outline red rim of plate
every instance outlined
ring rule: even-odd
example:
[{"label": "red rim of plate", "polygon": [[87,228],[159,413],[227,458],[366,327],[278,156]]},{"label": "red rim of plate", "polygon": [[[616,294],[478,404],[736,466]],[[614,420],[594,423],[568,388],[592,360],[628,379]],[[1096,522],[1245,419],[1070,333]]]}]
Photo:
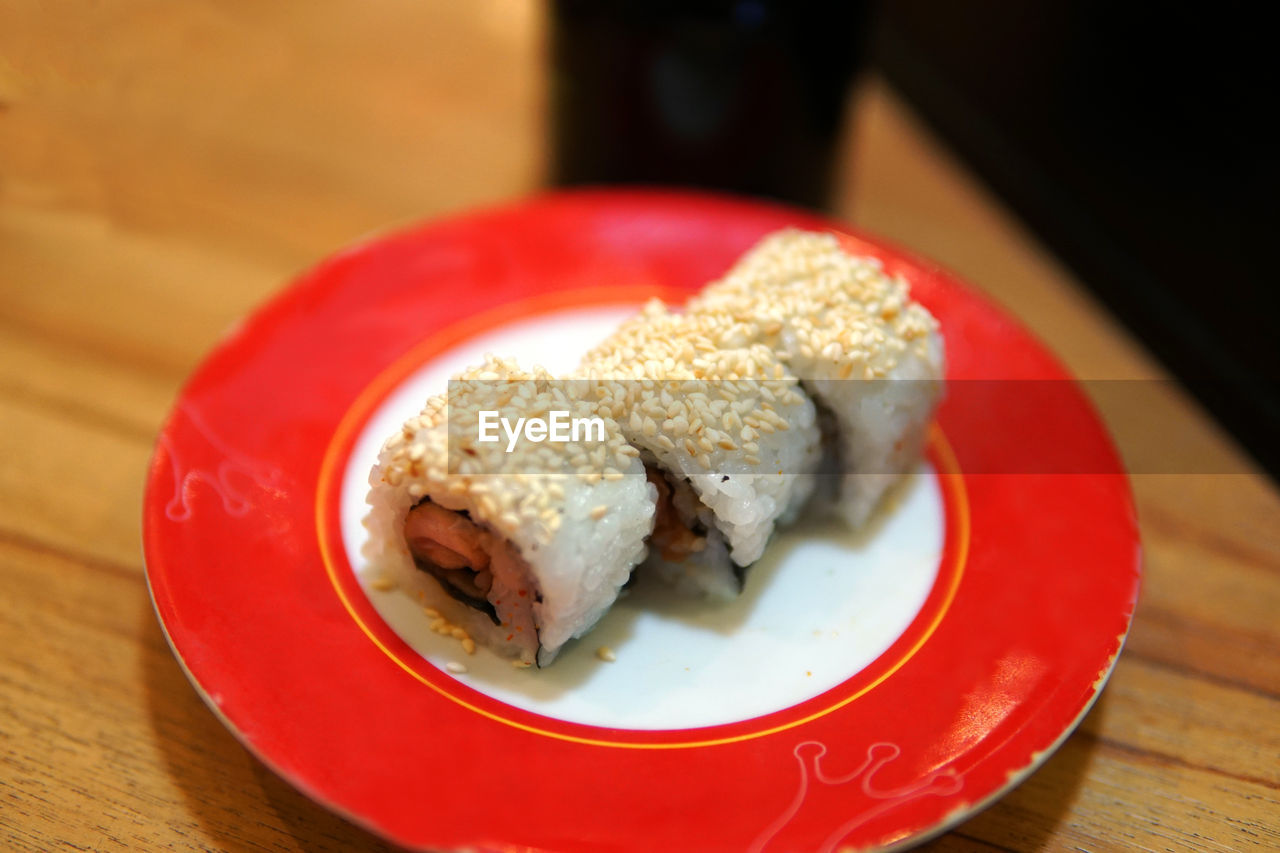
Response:
[{"label": "red rim of plate", "polygon": [[[326,260],[261,309],[218,346],[188,381],[160,434],[144,501],[144,548],[152,600],[173,650],[199,693],[247,747],[306,794],[389,839],[414,848],[496,850],[817,850],[890,847],[917,842],[958,822],[1018,782],[1063,741],[1095,700],[1124,642],[1139,589],[1138,537],[1129,486],[1103,427],[1062,366],[1022,328],[944,270],[873,238],[796,209],[703,194],[598,190],[554,194],[373,239]],[[762,234],[787,225],[833,231],[854,251],[879,257],[940,320],[948,348],[948,379],[1052,380],[1068,390],[1066,418],[1060,392],[1051,418],[1005,393],[968,412],[962,399],[944,404],[929,450],[943,488],[947,525],[943,562],[930,599],[907,631],[873,664],[823,695],[765,717],[703,729],[637,732],[567,723],[511,707],[442,675],[390,632],[359,591],[338,536],[338,490],[354,436],[374,406],[410,372],[449,347],[516,318],[570,307],[637,302],[653,294],[676,302],[719,274]],[[1036,446],[1083,446],[1102,463],[1090,473],[960,473],[1001,468],[989,459],[1029,424],[1036,424]]]}]

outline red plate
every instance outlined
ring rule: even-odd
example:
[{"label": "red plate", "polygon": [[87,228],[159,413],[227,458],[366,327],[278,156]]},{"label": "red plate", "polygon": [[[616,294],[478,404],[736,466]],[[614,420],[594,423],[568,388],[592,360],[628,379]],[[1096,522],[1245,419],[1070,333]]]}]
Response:
[{"label": "red plate", "polygon": [[[602,191],[554,195],[381,238],[328,259],[257,313],[217,348],[188,382],[159,438],[144,505],[145,556],[153,600],[170,642],[197,689],[246,746],[308,795],[397,843],[433,849],[596,851],[780,851],[879,848],[913,843],[953,825],[1016,784],[1056,747],[1089,708],[1116,662],[1139,590],[1139,548],[1129,488],[1103,428],[1061,366],[1029,334],[946,272],[888,245],[793,209],[699,195]],[[633,305],[654,294],[676,302],[722,272],[763,233],[787,225],[838,231],[854,250],[880,257],[942,322],[951,387],[916,491],[921,517],[904,508],[847,550],[843,578],[874,579],[876,561],[911,560],[893,542],[932,542],[917,596],[868,636],[859,623],[826,632],[822,608],[789,610],[826,645],[813,662],[773,660],[744,680],[692,664],[670,707],[645,716],[572,700],[626,689],[652,649],[634,601],[625,631],[607,620],[597,631],[616,640],[619,661],[567,681],[554,668],[508,684],[487,680],[479,653],[471,679],[444,672],[441,654],[422,647],[358,579],[350,495],[359,491],[370,432],[424,367],[441,369],[478,340],[504,340],[579,322],[581,308]],[[793,563],[781,558],[773,568],[752,570],[759,613],[795,594]],[[790,623],[751,634],[763,654],[793,640]],[[722,697],[735,692],[765,698],[735,716]],[[652,683],[655,708],[674,683],[669,672]],[[863,655],[822,667],[851,648]],[[672,656],[696,647],[668,640]]]}]

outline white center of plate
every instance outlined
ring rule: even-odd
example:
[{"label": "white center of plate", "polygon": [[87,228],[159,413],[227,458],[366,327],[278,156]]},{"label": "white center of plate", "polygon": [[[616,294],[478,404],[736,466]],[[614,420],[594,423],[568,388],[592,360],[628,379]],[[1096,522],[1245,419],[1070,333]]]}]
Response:
[{"label": "white center of plate", "polygon": [[[927,462],[903,484],[867,529],[854,535],[836,525],[799,524],[775,534],[764,557],[748,571],[744,594],[728,605],[681,599],[657,584],[636,583],[586,637],[568,644],[549,669],[518,670],[483,649],[468,657],[457,642],[429,632],[421,607],[401,591],[378,592],[369,588],[361,550],[368,476],[383,440],[420,409],[427,396],[445,391],[448,377],[493,352],[563,375],[573,369],[582,353],[609,334],[635,307],[563,310],[517,322],[465,342],[425,365],[388,396],[362,429],[345,470],[341,496],[342,531],[347,557],[365,583],[366,595],[387,624],[416,651],[443,671],[449,662],[465,663],[467,673],[451,676],[500,701],[552,718],[604,727],[645,730],[694,728],[738,721],[785,709],[822,693],[855,675],[887,650],[917,616],[936,580],[944,539],[944,508],[937,478]],[[604,662],[595,655],[602,645],[614,651],[616,662]]]}]

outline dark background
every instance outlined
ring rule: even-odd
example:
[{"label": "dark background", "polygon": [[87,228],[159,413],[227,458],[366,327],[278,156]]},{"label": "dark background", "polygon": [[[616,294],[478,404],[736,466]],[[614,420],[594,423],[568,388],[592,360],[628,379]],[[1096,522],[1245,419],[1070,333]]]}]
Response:
[{"label": "dark background", "polygon": [[1280,310],[1271,252],[1280,218],[1274,212],[1279,189],[1272,29],[1261,12],[1244,5],[1127,4],[1094,0],[896,0],[820,3],[809,0],[555,0],[551,43],[554,179],[565,184],[628,182],[692,184],[822,206],[837,162],[842,111],[850,78],[869,67],[876,68],[971,167],[1276,477],[1280,475],[1277,316]]},{"label": "dark background", "polygon": [[1280,474],[1280,407],[1276,247],[1280,149],[1276,131],[1275,32],[1263,15],[1264,4],[1133,4],[1063,0],[1029,3],[1012,0],[890,0],[881,4],[872,44],[872,61],[966,162],[983,178],[1254,454],[1275,478]]}]

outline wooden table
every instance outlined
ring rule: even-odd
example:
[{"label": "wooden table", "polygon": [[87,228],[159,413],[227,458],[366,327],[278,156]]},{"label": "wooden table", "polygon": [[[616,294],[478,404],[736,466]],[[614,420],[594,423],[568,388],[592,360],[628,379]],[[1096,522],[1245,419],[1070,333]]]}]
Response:
[{"label": "wooden table", "polygon": [[[306,800],[248,755],[196,697],[164,643],[143,584],[139,526],[143,476],[156,432],[182,380],[224,329],[314,260],[374,229],[524,195],[541,185],[546,145],[542,10],[524,2],[337,4],[177,3],[135,1],[109,4],[3,4],[0,15],[0,649],[0,847],[22,850],[184,847],[318,851],[381,847],[376,839]],[[1146,559],[1145,591],[1127,648],[1101,701],[1060,751],[1008,797],[928,846],[932,850],[1276,849],[1280,844],[1280,503],[1276,490],[1180,391],[1156,408],[1117,413],[1130,450],[1175,432],[1198,453],[1213,454],[1231,475],[1135,476]],[[1160,368],[936,141],[895,95],[873,78],[858,91],[837,213],[953,267],[1023,319],[1083,377],[1160,377]]]}]

